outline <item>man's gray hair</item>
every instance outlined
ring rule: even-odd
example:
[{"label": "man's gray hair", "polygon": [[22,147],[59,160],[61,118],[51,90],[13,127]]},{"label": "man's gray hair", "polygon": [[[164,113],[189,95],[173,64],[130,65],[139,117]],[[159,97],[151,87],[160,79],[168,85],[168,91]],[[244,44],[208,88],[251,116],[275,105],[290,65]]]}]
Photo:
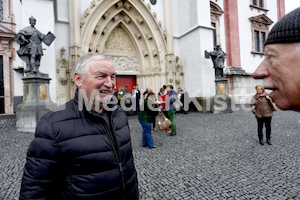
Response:
[{"label": "man's gray hair", "polygon": [[102,54],[94,52],[90,52],[80,57],[78,61],[76,62],[75,67],[75,72],[76,72],[84,78],[89,68],[89,63],[92,61],[101,60],[105,60],[112,61],[109,58]]}]

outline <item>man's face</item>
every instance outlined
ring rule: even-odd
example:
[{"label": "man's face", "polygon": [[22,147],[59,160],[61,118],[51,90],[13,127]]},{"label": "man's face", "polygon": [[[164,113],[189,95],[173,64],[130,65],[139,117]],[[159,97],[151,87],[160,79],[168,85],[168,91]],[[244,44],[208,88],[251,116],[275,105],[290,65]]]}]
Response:
[{"label": "man's face", "polygon": [[270,96],[279,108],[285,110],[289,109],[294,110],[300,111],[300,52],[295,50],[295,43],[288,43],[284,44],[271,44],[266,46],[265,58],[255,71],[253,75],[255,79],[264,79],[264,88],[273,90]]},{"label": "man's face", "polygon": [[166,89],[168,92],[171,91],[171,88],[167,86]]},{"label": "man's face", "polygon": [[36,20],[30,19],[29,22],[31,26],[35,26],[36,22]]},{"label": "man's face", "polygon": [[116,75],[115,70],[113,65],[110,61],[106,60],[93,60],[89,63],[89,67],[87,72],[84,78],[80,77],[76,81],[76,75],[75,73],[75,78],[77,86],[81,89],[85,90],[88,98],[90,99],[91,95],[94,94],[98,94],[95,97],[99,98],[99,102],[106,102],[110,100],[110,98],[113,94],[113,90],[116,84]]}]

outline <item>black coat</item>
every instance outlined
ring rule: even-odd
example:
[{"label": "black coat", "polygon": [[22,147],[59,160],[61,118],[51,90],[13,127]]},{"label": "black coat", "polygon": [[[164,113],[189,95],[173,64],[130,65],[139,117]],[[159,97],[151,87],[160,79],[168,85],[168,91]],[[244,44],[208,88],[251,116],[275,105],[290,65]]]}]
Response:
[{"label": "black coat", "polygon": [[67,103],[65,109],[57,112],[50,112],[44,115],[38,124],[36,130],[35,137],[29,148],[20,192],[20,199],[25,200],[33,199],[46,200],[57,200],[61,199],[74,200],[84,199],[87,200],[101,200],[105,199],[114,200],[131,200],[139,198],[138,189],[137,174],[134,166],[129,128],[126,114],[119,106],[117,110],[108,113],[112,127],[108,127],[104,119],[94,112],[84,110],[78,111],[78,100],[76,91],[75,98]]}]

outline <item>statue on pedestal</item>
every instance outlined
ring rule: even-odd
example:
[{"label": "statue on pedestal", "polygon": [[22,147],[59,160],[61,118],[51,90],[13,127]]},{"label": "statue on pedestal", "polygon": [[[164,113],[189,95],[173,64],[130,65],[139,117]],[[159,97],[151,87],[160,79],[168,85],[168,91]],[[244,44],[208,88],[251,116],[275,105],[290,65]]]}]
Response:
[{"label": "statue on pedestal", "polygon": [[216,45],[216,46],[215,50],[208,53],[210,56],[213,62],[215,70],[215,75],[216,79],[219,79],[224,77],[224,76],[223,72],[224,64],[226,57],[223,52],[220,48],[220,45]]},{"label": "statue on pedestal", "polygon": [[[22,104],[19,104],[16,110],[16,126],[18,131],[29,132],[34,132],[37,124],[43,114],[44,114],[55,108],[55,104],[51,100],[49,94],[49,85],[51,78],[48,77],[48,74],[42,73],[39,70],[41,58],[43,55],[43,50],[42,45],[43,41],[48,47],[52,43],[55,37],[50,31],[47,35],[45,35],[35,28],[36,19],[30,16],[29,20],[30,26],[24,28],[17,33],[15,37],[15,41],[20,45],[20,49],[16,51],[19,56],[26,64],[26,69],[24,70],[26,77],[22,78],[24,86],[24,96]],[[53,67],[52,65],[47,67]]]},{"label": "statue on pedestal", "polygon": [[29,19],[29,22],[31,26],[26,27],[21,30],[16,34],[15,39],[18,44],[20,44],[20,48],[21,49],[17,50],[17,53],[22,60],[26,63],[26,68],[24,71],[27,77],[30,76],[39,76],[46,77],[49,75],[39,72],[39,70],[41,57],[43,56],[42,42],[44,42],[48,47],[52,43],[55,38],[55,36],[50,32],[49,31],[47,35],[45,35],[35,28],[36,20],[32,15]]}]

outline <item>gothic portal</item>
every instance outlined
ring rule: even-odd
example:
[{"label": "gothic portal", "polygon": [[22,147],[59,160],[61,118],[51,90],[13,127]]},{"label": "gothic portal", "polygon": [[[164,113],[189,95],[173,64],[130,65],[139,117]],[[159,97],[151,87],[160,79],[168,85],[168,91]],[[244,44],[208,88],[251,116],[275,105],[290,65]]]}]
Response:
[{"label": "gothic portal", "polygon": [[[118,77],[123,80],[127,77],[132,82],[133,77],[135,83],[139,84],[140,89],[143,90],[147,87],[151,86],[155,91],[165,84],[172,84],[176,87],[183,84],[183,74],[182,67],[175,66],[174,49],[169,47],[168,43],[173,43],[173,38],[168,36],[168,34],[162,31],[161,24],[156,18],[156,13],[151,11],[151,6],[143,1],[127,0],[93,0],[89,8],[85,10],[84,15],[80,20],[79,13],[79,1],[69,1],[70,21],[70,52],[68,69],[61,74],[58,74],[58,88],[61,88],[58,92],[58,104],[61,104],[73,97],[74,90],[75,86],[72,80],[74,63],[82,55],[88,52],[99,52],[104,54],[111,58],[115,66],[117,77],[117,87],[124,86],[118,81]],[[57,60],[57,72],[61,72],[62,66],[60,63],[67,60],[62,57]],[[65,80],[64,83],[59,80]],[[69,93],[63,91],[70,91]]]}]

